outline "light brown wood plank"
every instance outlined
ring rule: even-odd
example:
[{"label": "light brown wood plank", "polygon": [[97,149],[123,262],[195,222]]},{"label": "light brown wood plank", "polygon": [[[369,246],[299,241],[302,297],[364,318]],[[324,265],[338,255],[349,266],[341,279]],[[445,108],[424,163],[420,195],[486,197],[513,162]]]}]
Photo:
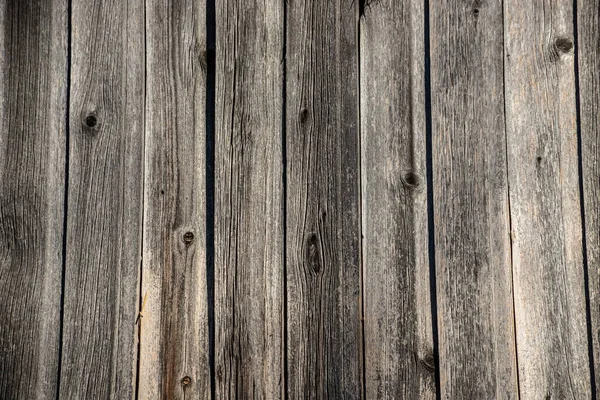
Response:
[{"label": "light brown wood plank", "polygon": [[435,399],[435,379],[429,273],[425,129],[423,1],[398,2],[386,0],[374,3],[366,9],[360,25],[360,63],[362,171],[363,249],[366,398],[410,399]]},{"label": "light brown wood plank", "polygon": [[595,376],[591,377],[597,391],[600,386],[600,233],[600,73],[600,16],[598,12],[600,5],[598,0],[577,1],[578,41],[580,106],[581,146],[585,216],[586,247],[589,288],[589,299],[591,323],[591,342]]},{"label": "light brown wood plank", "polygon": [[135,391],[137,355],[137,329],[135,323],[138,309],[142,206],[144,114],[144,17],[143,2],[138,0],[97,2],[92,0],[72,2],[72,30],[70,108],[67,241],[63,329],[63,347],[60,389],[60,398],[132,398]]},{"label": "light brown wood plank", "polygon": [[62,0],[48,1],[0,1],[0,399],[56,399],[58,383],[61,284],[62,274],[63,222],[65,178],[67,61],[67,2]]},{"label": "light brown wood plank", "polygon": [[216,398],[281,398],[283,393],[283,282],[284,276],[283,243],[282,119],[283,45],[283,1],[226,0],[216,2],[215,179],[215,349]]},{"label": "light brown wood plank", "polygon": [[506,117],[513,253],[515,311],[520,388],[521,398],[591,398],[582,251],[582,232],[580,211],[573,42],[573,1],[555,1],[525,2],[509,0],[504,3],[506,52],[505,57]]},{"label": "light brown wood plank", "polygon": [[146,299],[141,325],[139,395],[140,399],[209,399],[210,395],[206,253],[206,162],[205,158],[206,26],[205,6],[199,2],[184,0],[170,2],[147,0],[146,5],[147,90],[146,113],[143,260],[141,297]]},{"label": "light brown wood plank", "polygon": [[518,398],[513,318],[510,231],[503,96],[503,36],[502,1],[471,1],[443,0],[430,2],[431,34],[432,148],[436,264],[441,398]]},{"label": "light brown wood plank", "polygon": [[356,399],[362,396],[362,337],[360,297],[360,222],[358,96],[358,51],[357,47],[358,1],[340,0],[327,2],[310,0],[303,2],[290,1],[287,6],[286,108],[287,168],[287,264],[288,394],[290,398],[337,398]]}]

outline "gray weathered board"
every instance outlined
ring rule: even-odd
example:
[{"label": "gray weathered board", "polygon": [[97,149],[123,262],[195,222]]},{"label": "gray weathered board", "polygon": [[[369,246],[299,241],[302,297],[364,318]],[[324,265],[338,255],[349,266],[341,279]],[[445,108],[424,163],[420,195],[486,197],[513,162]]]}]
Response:
[{"label": "gray weathered board", "polygon": [[133,0],[0,0],[0,399],[143,399],[310,398],[319,399],[596,398],[600,370],[600,14],[598,1],[439,0],[378,1]]}]

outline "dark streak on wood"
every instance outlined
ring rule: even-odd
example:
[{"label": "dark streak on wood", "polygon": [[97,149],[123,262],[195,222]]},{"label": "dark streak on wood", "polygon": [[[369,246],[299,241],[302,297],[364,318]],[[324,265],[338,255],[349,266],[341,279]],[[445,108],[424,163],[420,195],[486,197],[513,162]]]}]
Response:
[{"label": "dark streak on wood", "polygon": [[284,1],[227,0],[216,3],[216,61],[215,160],[215,339],[216,398],[239,398],[275,399],[283,397],[283,214],[282,145],[283,17]]},{"label": "dark streak on wood", "polygon": [[288,368],[288,394],[290,398],[360,398],[362,389],[361,374],[362,331],[361,326],[360,290],[359,149],[358,111],[357,5],[350,0],[324,1],[288,2],[287,15],[287,88],[286,111],[288,191],[287,208]]},{"label": "dark streak on wood", "polygon": [[435,399],[435,369],[429,285],[429,270],[426,183],[420,176],[425,176],[425,151],[424,44],[422,33],[424,28],[423,2],[419,0],[399,2],[390,0],[381,0],[372,6],[367,17],[361,20],[361,113],[363,238],[366,398],[410,398]]},{"label": "dark streak on wood", "polygon": [[62,252],[65,147],[66,143],[67,21],[67,1],[24,1],[8,0],[0,3],[0,399],[55,399],[57,395],[59,349]]},{"label": "dark streak on wood", "polygon": [[503,96],[503,13],[500,1],[473,1],[444,0],[431,2],[431,37],[432,143],[437,291],[440,364],[440,398],[518,398],[512,298],[510,231]]},{"label": "dark streak on wood", "polygon": [[146,0],[147,35],[147,110],[146,127],[142,293],[148,297],[141,328],[140,378],[139,397],[145,399],[207,399],[211,398],[209,364],[207,283],[206,278],[206,237],[205,136],[206,47],[205,10],[202,3],[188,0],[168,1]]},{"label": "dark streak on wood", "polygon": [[[135,323],[138,309],[139,273],[140,264],[144,101],[144,21],[143,0],[134,0],[126,2],[85,0],[72,3],[72,54],[71,58],[69,180],[63,332],[63,345],[60,396],[67,398],[131,398],[135,391],[137,348],[137,329]],[[86,127],[85,120],[88,115],[96,116],[96,126]]]}]

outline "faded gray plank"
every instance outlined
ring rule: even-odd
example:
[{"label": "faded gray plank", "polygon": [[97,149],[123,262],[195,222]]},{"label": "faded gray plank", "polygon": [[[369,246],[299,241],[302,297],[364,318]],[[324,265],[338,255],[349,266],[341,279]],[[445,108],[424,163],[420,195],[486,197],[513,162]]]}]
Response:
[{"label": "faded gray plank", "polygon": [[502,1],[472,1],[444,0],[430,3],[431,19],[432,144],[436,262],[441,398],[518,398],[513,318],[510,232],[503,97],[503,40]]},{"label": "faded gray plank", "polygon": [[600,73],[600,15],[598,11],[600,7],[600,1],[596,0],[578,1],[577,17],[578,21],[578,45],[580,104],[581,143],[584,191],[586,245],[589,279],[589,298],[591,314],[592,336],[593,355],[595,376],[593,378],[596,389],[600,388]]},{"label": "faded gray plank", "polygon": [[143,399],[209,399],[210,395],[206,258],[205,122],[206,58],[206,45],[205,8],[202,3],[188,0],[169,2],[158,0],[147,0],[146,5],[146,24],[147,72],[144,219],[142,283],[141,297],[146,298],[141,327],[139,397]]},{"label": "faded gray plank", "polygon": [[511,0],[504,2],[506,53],[505,57],[506,119],[513,253],[515,312],[520,388],[522,398],[569,398],[582,399],[591,397],[585,307],[578,167],[573,41],[573,2],[569,0],[534,2]]},{"label": "faded gray plank", "polygon": [[64,177],[66,138],[67,27],[67,2],[62,0],[48,1],[0,1],[0,399],[55,399],[57,392],[59,349],[63,219],[65,181]]},{"label": "faded gray plank", "polygon": [[429,277],[425,131],[423,1],[398,2],[385,0],[374,3],[366,9],[360,28],[361,83],[361,111],[363,243],[365,361],[366,398],[410,398],[435,399],[435,381]]},{"label": "faded gray plank", "polygon": [[100,2],[87,0],[72,2],[72,52],[70,100],[70,132],[66,269],[65,276],[63,350],[60,389],[60,398],[132,398],[134,393],[137,347],[136,321],[139,286],[138,278],[140,265],[142,174],[144,95],[144,17],[143,2],[138,0]]},{"label": "faded gray plank", "polygon": [[283,389],[283,204],[282,161],[283,1],[228,0],[216,3],[216,61],[215,165],[215,365],[217,398],[281,398]]},{"label": "faded gray plank", "polygon": [[287,293],[289,398],[361,398],[361,381],[362,337],[360,295],[360,231],[359,166],[357,21],[358,1],[340,0],[326,2],[309,0],[304,2],[289,2],[287,9],[287,107],[286,111],[287,163]]}]

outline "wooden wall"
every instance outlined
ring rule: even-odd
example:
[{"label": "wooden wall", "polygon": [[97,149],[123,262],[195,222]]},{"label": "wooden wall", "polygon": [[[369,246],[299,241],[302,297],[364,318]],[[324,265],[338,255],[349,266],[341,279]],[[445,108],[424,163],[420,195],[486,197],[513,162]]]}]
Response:
[{"label": "wooden wall", "polygon": [[281,399],[532,399],[595,398],[600,379],[600,51],[600,1],[564,0],[286,0],[0,0],[0,399]]}]

